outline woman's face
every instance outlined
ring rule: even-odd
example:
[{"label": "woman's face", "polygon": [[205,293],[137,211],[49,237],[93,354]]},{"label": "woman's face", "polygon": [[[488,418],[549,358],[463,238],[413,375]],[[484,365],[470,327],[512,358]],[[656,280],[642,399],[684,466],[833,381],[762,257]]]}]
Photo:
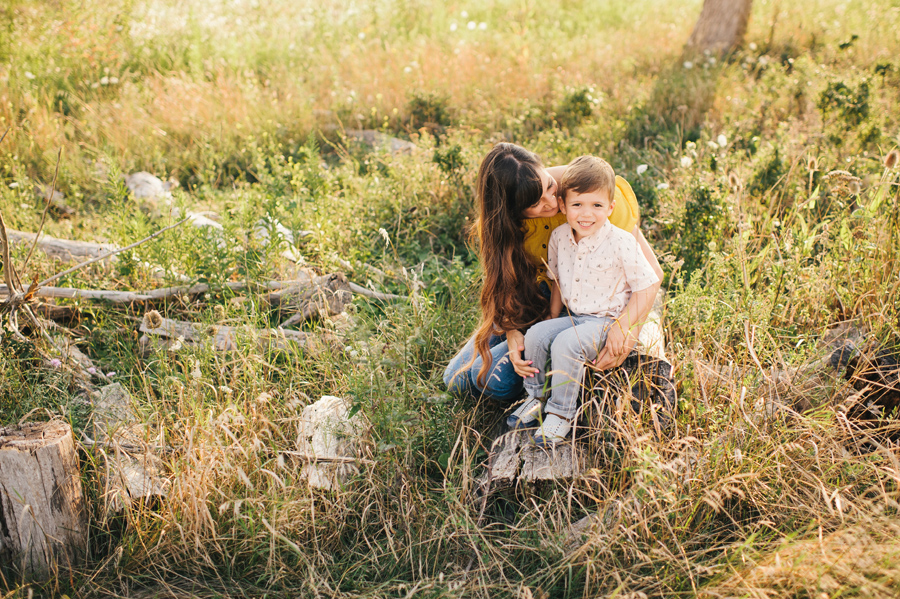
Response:
[{"label": "woman's face", "polygon": [[524,210],[523,214],[523,218],[546,218],[554,216],[559,212],[557,197],[557,183],[554,179],[543,167],[540,171],[543,193],[539,200],[532,206]]}]

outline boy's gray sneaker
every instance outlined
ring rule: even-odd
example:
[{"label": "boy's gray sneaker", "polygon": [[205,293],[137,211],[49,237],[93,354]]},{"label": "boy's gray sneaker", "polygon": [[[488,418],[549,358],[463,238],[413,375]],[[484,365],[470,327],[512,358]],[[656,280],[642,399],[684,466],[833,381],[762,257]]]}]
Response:
[{"label": "boy's gray sneaker", "polygon": [[534,398],[528,398],[525,402],[516,409],[507,419],[507,425],[512,430],[529,428],[537,425],[539,417],[543,409],[543,403],[540,399]]}]

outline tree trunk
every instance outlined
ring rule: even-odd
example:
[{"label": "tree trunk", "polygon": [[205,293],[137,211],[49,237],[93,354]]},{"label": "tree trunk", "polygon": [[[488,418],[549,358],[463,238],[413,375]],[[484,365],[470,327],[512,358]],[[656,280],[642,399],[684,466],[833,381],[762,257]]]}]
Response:
[{"label": "tree trunk", "polygon": [[83,554],[86,542],[86,515],[76,452],[71,427],[63,421],[24,424],[18,427],[0,428],[0,558],[1,562],[14,564],[27,579],[39,579],[54,574],[57,568],[70,568]]},{"label": "tree trunk", "polygon": [[752,0],[704,0],[703,7],[699,18],[687,43],[687,49],[702,52],[707,50],[720,53],[726,53],[734,49],[742,43],[747,27],[752,5]]}]

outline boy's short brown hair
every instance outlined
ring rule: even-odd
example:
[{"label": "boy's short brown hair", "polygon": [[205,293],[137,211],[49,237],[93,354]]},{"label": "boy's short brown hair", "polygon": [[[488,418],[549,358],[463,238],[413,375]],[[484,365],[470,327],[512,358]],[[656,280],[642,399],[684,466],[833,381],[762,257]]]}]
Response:
[{"label": "boy's short brown hair", "polygon": [[609,163],[602,159],[589,155],[585,155],[576,159],[568,165],[560,181],[559,197],[564,201],[568,192],[573,191],[580,194],[606,191],[611,202],[614,198],[615,186],[615,172]]}]

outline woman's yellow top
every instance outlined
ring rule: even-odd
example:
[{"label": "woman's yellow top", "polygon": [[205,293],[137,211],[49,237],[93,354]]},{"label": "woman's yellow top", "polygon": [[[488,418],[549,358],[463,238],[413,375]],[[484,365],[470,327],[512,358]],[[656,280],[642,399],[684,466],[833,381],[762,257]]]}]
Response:
[{"label": "woman's yellow top", "polygon": [[[552,217],[528,219],[524,220],[525,238],[523,245],[526,253],[538,270],[538,282],[549,282],[547,271],[548,250],[547,246],[550,235],[555,228],[566,223],[566,216],[561,212]],[[616,176],[615,202],[613,211],[609,218],[609,222],[630,233],[639,220],[640,212],[635,195],[629,183],[622,177]]]}]

